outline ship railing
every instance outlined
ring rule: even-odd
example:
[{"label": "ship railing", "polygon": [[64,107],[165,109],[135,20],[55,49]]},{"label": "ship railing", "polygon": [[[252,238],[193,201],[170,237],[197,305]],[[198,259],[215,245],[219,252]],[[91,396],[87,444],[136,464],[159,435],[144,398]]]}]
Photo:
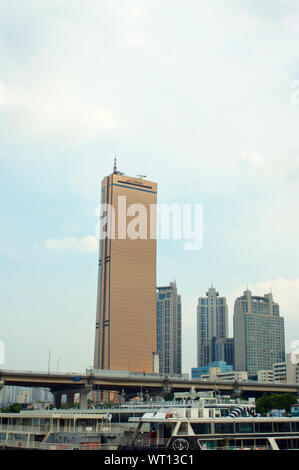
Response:
[{"label": "ship railing", "polygon": [[229,445],[225,446],[221,446],[212,448],[208,448],[208,450],[214,451],[212,450],[220,451],[224,450],[235,451],[241,451],[246,450],[250,451],[269,450],[273,450],[271,446],[269,445],[256,445],[248,446],[250,445],[238,446],[232,446]]},{"label": "ship railing", "polygon": [[122,439],[122,440],[121,444],[127,446],[139,448],[150,448],[152,449],[162,447],[162,448],[166,447],[169,441],[169,438],[159,438],[143,437],[139,437],[139,436],[133,440],[129,438]]},{"label": "ship railing", "polygon": [[27,425],[22,424],[18,425],[1,425],[0,428],[0,433],[3,432],[16,432],[35,433],[41,433],[43,434],[49,431],[49,427],[47,424],[41,425]]},{"label": "ship railing", "polygon": [[[44,450],[116,450],[116,445],[101,444],[97,442],[84,442],[79,444],[73,443],[72,444],[66,443],[46,443],[17,439],[0,439],[0,450],[3,450],[7,448]],[[130,445],[130,447],[141,448],[148,448],[152,450],[156,448],[166,448],[170,439],[155,439],[141,438],[136,440],[133,442],[124,440],[121,445]],[[226,450],[235,451],[246,450],[250,451],[273,450],[270,445],[259,445],[251,446],[247,445],[241,446],[231,446],[227,445],[222,447],[219,446],[207,449],[210,450],[222,451]]]},{"label": "ship railing", "polygon": [[132,423],[104,423],[101,422],[97,425],[84,425],[78,424],[74,425],[72,422],[70,426],[64,426],[55,424],[25,425],[27,424],[7,425],[0,425],[0,433],[7,432],[37,433],[44,434],[48,432],[94,432],[116,432],[122,429],[133,428]]},{"label": "ship railing", "polygon": [[0,438],[0,450],[3,450],[7,448],[12,449],[12,448],[19,449],[25,449],[48,450],[115,450],[117,446],[106,444],[101,444],[97,442],[86,442],[78,444],[74,443],[70,444],[66,443],[43,443],[35,441],[31,441],[16,439],[9,439],[5,440]]}]

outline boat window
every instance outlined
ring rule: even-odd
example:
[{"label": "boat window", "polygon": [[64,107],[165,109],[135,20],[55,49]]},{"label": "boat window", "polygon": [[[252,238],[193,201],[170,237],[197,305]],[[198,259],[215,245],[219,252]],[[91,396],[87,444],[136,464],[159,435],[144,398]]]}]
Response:
[{"label": "boat window", "polygon": [[256,439],[255,443],[257,447],[258,446],[265,446],[269,445],[269,442],[265,439]]},{"label": "boat window", "polygon": [[211,433],[210,428],[210,424],[208,423],[192,423],[191,426],[193,430],[194,434],[198,435],[199,434],[209,434]]},{"label": "boat window", "polygon": [[249,422],[244,422],[242,423],[236,423],[236,433],[252,433],[253,431],[253,423]]},{"label": "boat window", "polygon": [[276,442],[280,450],[285,450],[292,449],[296,441],[296,438],[295,440],[289,439],[278,439],[277,437]]},{"label": "boat window", "polygon": [[113,423],[117,423],[115,422],[119,423],[120,421],[120,413],[112,413],[112,414],[111,422]]},{"label": "boat window", "polygon": [[254,440],[252,439],[248,440],[243,440],[243,447],[246,448],[254,448]]},{"label": "boat window", "polygon": [[236,441],[234,440],[229,440],[228,442],[229,450],[232,450],[236,445]]},{"label": "boat window", "polygon": [[295,432],[299,432],[299,421],[294,421],[296,422],[292,422],[292,431]]},{"label": "boat window", "polygon": [[26,441],[28,437],[27,434],[9,434],[8,438],[11,440]]},{"label": "boat window", "polygon": [[288,422],[279,422],[277,423],[278,427],[278,432],[290,432],[290,423]]},{"label": "boat window", "polygon": [[171,437],[172,433],[172,426],[167,424],[168,425],[164,425],[163,436],[166,439]]},{"label": "boat window", "polygon": [[219,449],[218,448],[218,442],[215,440],[210,440],[212,441],[207,441],[206,448],[207,446],[207,450]]},{"label": "boat window", "polygon": [[270,422],[260,422],[259,425],[259,431],[257,428],[257,432],[264,433],[272,432],[272,423]]},{"label": "boat window", "polygon": [[181,434],[187,435],[188,433],[188,423],[186,422],[182,422],[180,425],[178,432],[178,435],[183,435]]},{"label": "boat window", "polygon": [[129,418],[132,415],[128,413],[120,413],[120,422],[123,423],[127,423]]},{"label": "boat window", "polygon": [[215,433],[219,434],[223,434],[232,433],[234,432],[234,427],[233,423],[216,423],[215,426]]}]

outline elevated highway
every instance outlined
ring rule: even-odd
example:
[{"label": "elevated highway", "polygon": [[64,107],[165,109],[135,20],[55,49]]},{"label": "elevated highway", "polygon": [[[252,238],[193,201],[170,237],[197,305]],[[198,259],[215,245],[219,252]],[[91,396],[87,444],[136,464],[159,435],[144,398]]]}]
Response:
[{"label": "elevated highway", "polygon": [[299,384],[281,383],[270,383],[251,381],[243,382],[213,380],[209,381],[194,379],[190,379],[187,375],[183,376],[170,376],[157,374],[135,373],[123,371],[112,371],[87,369],[84,374],[76,373],[56,373],[25,371],[0,370],[0,390],[4,385],[9,386],[14,386],[48,388],[54,395],[56,404],[59,406],[62,394],[66,394],[68,398],[66,403],[72,404],[74,393],[81,393],[82,407],[87,405],[87,394],[91,391],[103,391],[107,390],[112,391],[116,391],[130,395],[136,395],[141,392],[151,395],[164,395],[171,392],[176,392],[189,391],[193,386],[197,391],[204,390],[216,390],[221,393],[226,394],[238,394],[244,396],[244,398],[251,396],[259,397],[265,393],[290,393],[299,394]]}]

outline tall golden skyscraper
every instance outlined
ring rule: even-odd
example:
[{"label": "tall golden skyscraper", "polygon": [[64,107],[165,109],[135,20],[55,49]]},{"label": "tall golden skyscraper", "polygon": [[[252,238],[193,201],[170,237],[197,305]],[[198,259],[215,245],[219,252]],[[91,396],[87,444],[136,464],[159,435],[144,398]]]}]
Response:
[{"label": "tall golden skyscraper", "polygon": [[152,372],[153,352],[156,352],[156,218],[157,184],[144,179],[128,177],[117,171],[115,161],[113,173],[102,180],[101,193],[101,204],[105,209],[102,216],[103,232],[109,235],[100,237],[96,327],[94,365],[95,369],[127,370],[138,372]]}]

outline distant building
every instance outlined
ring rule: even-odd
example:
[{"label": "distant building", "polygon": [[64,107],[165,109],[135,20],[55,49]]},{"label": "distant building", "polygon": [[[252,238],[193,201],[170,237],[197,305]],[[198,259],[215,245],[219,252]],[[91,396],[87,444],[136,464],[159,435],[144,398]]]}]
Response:
[{"label": "distant building", "polygon": [[276,382],[295,383],[299,383],[299,364],[293,363],[292,358],[290,353],[286,354],[286,358],[285,362],[274,363],[271,370],[260,370],[257,375],[258,381],[263,382]]},{"label": "distant building", "polygon": [[273,376],[273,381],[276,382],[287,382],[287,366],[286,362],[279,362],[281,363],[277,363],[273,364],[273,368],[272,372]]},{"label": "distant building", "polygon": [[231,381],[235,381],[239,382],[244,381],[248,381],[248,375],[247,371],[236,371],[234,370],[230,372],[224,372],[220,374],[219,373],[218,379],[220,380]]},{"label": "distant building", "polygon": [[197,367],[208,366],[207,357],[205,359],[204,346],[206,341],[210,340],[214,337],[218,339],[223,338],[227,338],[228,334],[228,309],[225,297],[219,297],[219,294],[214,287],[210,287],[205,297],[198,297],[197,314]]},{"label": "distant building", "polygon": [[9,386],[4,386],[2,393],[2,402],[5,406],[10,404],[17,403],[27,404],[37,402],[53,402],[53,396],[50,390],[37,387],[33,387]]},{"label": "distant building", "polygon": [[233,370],[233,366],[229,365],[222,361],[217,361],[209,363],[207,366],[204,366],[196,368],[192,368],[191,372],[192,378],[200,378],[198,379],[205,378],[204,376],[209,376],[213,378],[215,378],[221,373],[231,371]]},{"label": "distant building", "polygon": [[258,371],[257,376],[257,381],[260,382],[268,382],[273,383],[273,371],[272,369],[270,370],[262,370]]},{"label": "distant building", "polygon": [[177,292],[177,287],[175,282],[170,282],[169,286],[157,288],[157,344],[157,349],[159,357],[159,372],[162,374],[181,374],[182,370],[182,323],[181,312],[182,308],[181,303],[181,297]]},{"label": "distant building", "polygon": [[204,350],[204,363],[207,364],[211,362],[220,362],[218,361],[225,362],[233,367],[234,364],[234,338],[218,338],[214,337],[211,339],[205,341],[203,346]]},{"label": "distant building", "polygon": [[271,370],[274,363],[285,362],[285,347],[284,320],[279,314],[279,305],[273,301],[272,293],[262,296],[253,296],[249,290],[246,290],[242,296],[236,299],[234,307],[234,328],[235,370],[246,370],[249,377],[256,376],[259,370]]},{"label": "distant building", "polygon": [[286,353],[286,358],[285,362],[277,363],[273,364],[273,381],[278,382],[299,383],[299,364],[293,363],[292,360],[292,356],[289,352],[287,355]]},{"label": "distant building", "polygon": [[221,361],[217,362],[208,363],[208,366],[197,368],[192,368],[191,374],[193,379],[209,380],[211,381],[215,380],[232,381],[248,381],[248,375],[246,371],[235,371],[232,366],[225,363]]}]

